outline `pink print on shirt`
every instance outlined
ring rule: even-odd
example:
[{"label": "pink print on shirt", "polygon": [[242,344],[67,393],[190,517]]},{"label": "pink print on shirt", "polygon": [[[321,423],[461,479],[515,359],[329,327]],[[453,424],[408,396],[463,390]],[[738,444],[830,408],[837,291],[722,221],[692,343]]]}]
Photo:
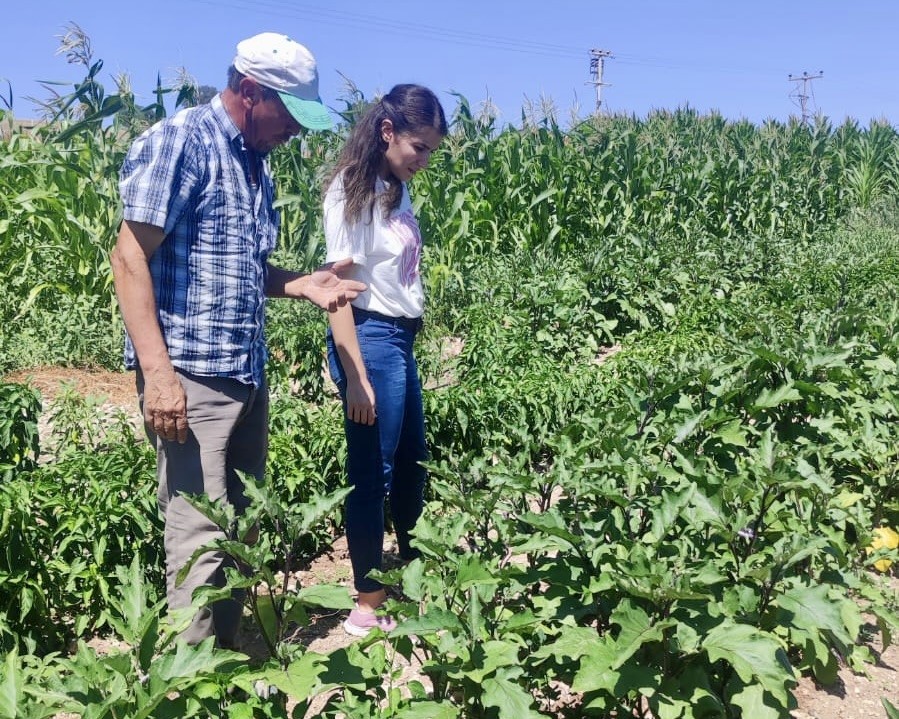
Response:
[{"label": "pink print on shirt", "polygon": [[420,229],[412,209],[410,208],[391,217],[387,224],[388,229],[399,239],[403,247],[400,259],[400,280],[403,286],[411,286],[418,276],[422,242]]}]

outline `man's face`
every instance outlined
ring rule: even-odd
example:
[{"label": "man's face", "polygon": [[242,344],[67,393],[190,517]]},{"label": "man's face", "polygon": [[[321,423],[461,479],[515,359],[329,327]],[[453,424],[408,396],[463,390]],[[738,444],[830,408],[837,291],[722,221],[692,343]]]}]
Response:
[{"label": "man's face", "polygon": [[301,132],[302,126],[290,115],[277,93],[271,90],[263,89],[260,85],[258,97],[248,112],[246,124],[243,132],[245,144],[260,154],[266,154],[276,147],[283,144]]}]

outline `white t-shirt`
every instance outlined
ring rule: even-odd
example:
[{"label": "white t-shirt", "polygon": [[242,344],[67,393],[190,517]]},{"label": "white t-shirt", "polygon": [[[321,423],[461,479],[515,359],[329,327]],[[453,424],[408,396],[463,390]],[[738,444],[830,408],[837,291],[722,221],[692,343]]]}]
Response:
[{"label": "white t-shirt", "polygon": [[423,314],[424,298],[419,269],[422,246],[421,233],[404,182],[400,206],[385,218],[380,205],[380,196],[388,187],[383,180],[377,179],[374,217],[369,223],[364,219],[350,225],[345,222],[343,184],[341,178],[336,178],[327,191],[323,205],[324,225],[327,251],[326,262],[334,262],[351,256],[355,265],[349,275],[352,279],[366,283],[369,289],[351,302],[354,306],[393,317],[417,318]]}]

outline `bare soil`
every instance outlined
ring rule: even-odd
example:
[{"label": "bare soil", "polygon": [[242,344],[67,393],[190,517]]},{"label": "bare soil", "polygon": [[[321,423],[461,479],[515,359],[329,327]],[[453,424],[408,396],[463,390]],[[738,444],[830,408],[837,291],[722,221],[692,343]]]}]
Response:
[{"label": "bare soil", "polygon": [[[840,670],[838,680],[833,686],[823,687],[806,677],[800,678],[795,694],[798,706],[792,713],[793,719],[888,719],[880,699],[884,698],[899,708],[899,646],[894,644],[882,651],[879,634],[874,632],[870,645],[876,663],[866,666],[866,674],[857,674],[845,666]],[[102,403],[138,415],[133,374],[51,367],[47,367],[12,373],[4,377],[2,381],[28,384],[40,391],[46,408],[65,385],[87,397],[102,398]],[[346,585],[351,590],[349,562],[345,539],[341,537],[335,541],[329,551],[316,558],[307,570],[297,573],[296,580],[303,586],[326,582]],[[348,645],[355,640],[342,631],[343,614],[324,612],[313,616],[310,625],[299,631],[293,640],[306,644],[310,650],[326,653]],[[243,638],[244,651],[263,659],[265,650],[258,636],[246,627]],[[410,678],[415,675],[416,667],[403,667],[404,674]],[[388,538],[385,549],[389,554],[393,549]],[[307,712],[307,717],[315,716],[315,705]],[[104,640],[96,640],[97,645],[102,645]]]}]

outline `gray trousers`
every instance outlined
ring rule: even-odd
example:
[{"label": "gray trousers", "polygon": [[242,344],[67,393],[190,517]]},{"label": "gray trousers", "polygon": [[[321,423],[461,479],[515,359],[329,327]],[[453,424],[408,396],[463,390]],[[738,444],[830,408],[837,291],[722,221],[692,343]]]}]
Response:
[{"label": "gray trousers", "polygon": [[[187,397],[188,438],[184,444],[164,440],[147,430],[157,452],[158,505],[165,522],[164,542],[166,558],[167,598],[170,610],[190,606],[194,589],[204,585],[225,586],[225,567],[236,565],[220,552],[207,552],[198,558],[183,582],[176,582],[177,573],[189,560],[196,549],[213,540],[225,537],[225,532],[180,497],[181,493],[206,494],[210,499],[228,501],[240,513],[248,504],[237,469],[261,480],[264,475],[268,438],[268,386],[257,388],[229,378],[205,377],[178,372]],[[220,647],[236,648],[243,603],[243,592],[234,592],[231,599],[218,601],[200,610],[182,637],[190,643],[197,643],[214,634]],[[140,405],[143,411],[143,377],[138,370],[137,382]]]}]

